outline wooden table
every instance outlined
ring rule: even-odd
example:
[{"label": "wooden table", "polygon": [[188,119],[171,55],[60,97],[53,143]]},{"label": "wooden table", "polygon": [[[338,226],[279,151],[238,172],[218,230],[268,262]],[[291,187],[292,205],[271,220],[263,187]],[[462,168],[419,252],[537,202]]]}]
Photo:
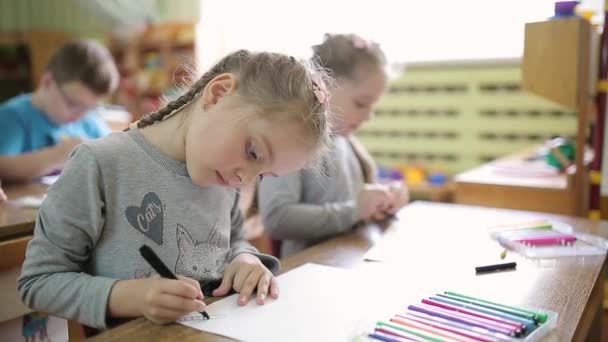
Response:
[{"label": "wooden table", "polygon": [[[552,173],[548,165],[543,171],[544,161],[525,161],[535,154],[537,148],[530,148],[480,166],[455,176],[455,187],[454,202],[460,204],[476,205],[489,207],[537,211],[574,216],[579,215],[581,203],[585,203],[586,198],[575,198],[572,175]],[[533,168],[537,173],[530,172]]]},{"label": "wooden table", "polygon": [[[418,298],[432,294],[433,289],[456,290],[496,299],[513,304],[555,311],[559,313],[559,325],[552,335],[560,341],[600,340],[601,332],[602,275],[606,262],[606,256],[570,257],[538,261],[516,258],[518,263],[517,271],[478,276],[474,275],[474,265],[488,255],[482,255],[489,250],[497,259],[501,249],[489,239],[486,230],[487,225],[521,221],[533,218],[546,218],[558,220],[571,224],[576,229],[608,237],[608,223],[546,214],[435,203],[416,202],[400,211],[398,220],[385,232],[379,226],[367,226],[312,247],[283,260],[283,273],[308,262],[312,262],[363,271],[378,277],[379,291],[356,299],[362,301],[380,299],[392,285],[401,289],[402,299],[411,296]],[[94,337],[93,341],[128,341],[135,340],[174,341],[227,341],[228,339],[194,330],[178,324],[160,326],[140,318]],[[370,247],[382,240],[383,234],[386,238],[385,248],[398,250],[398,259],[386,262],[363,262],[362,257]],[[388,293],[398,299],[397,292]],[[403,301],[404,305],[412,302]]]},{"label": "wooden table", "polygon": [[[0,271],[19,266],[23,263],[27,243],[31,240],[31,236],[33,231],[37,214],[37,210],[17,207],[9,203],[0,204]],[[22,184],[8,185],[3,187],[9,200],[13,200],[25,196],[36,196],[46,193],[48,186],[41,184],[31,183],[29,184]]]}]

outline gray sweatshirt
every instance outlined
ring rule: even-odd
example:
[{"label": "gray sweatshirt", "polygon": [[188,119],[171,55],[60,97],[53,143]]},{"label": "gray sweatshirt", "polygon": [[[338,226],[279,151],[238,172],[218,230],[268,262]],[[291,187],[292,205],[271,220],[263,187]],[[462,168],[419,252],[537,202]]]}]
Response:
[{"label": "gray sweatshirt", "polygon": [[281,249],[281,257],[285,257],[305,248],[336,235],[350,230],[358,221],[359,214],[357,204],[357,196],[364,183],[361,166],[349,142],[345,137],[337,136],[334,140],[333,148],[327,160],[327,176],[321,176],[305,170],[279,177],[266,177],[259,183],[258,201],[259,207],[265,229],[273,239],[282,240]]},{"label": "gray sweatshirt", "polygon": [[244,240],[241,213],[237,206],[238,194],[235,190],[217,186],[201,188],[193,183],[188,175],[185,163],[171,159],[146,140],[139,130],[122,132],[82,144],[73,153],[61,176],[49,190],[48,196],[40,208],[33,239],[28,245],[25,261],[18,285],[24,303],[34,309],[74,320],[93,327],[107,328],[107,305],[111,289],[118,279],[148,278],[155,273],[138,252],[141,245],[148,244],[174,273],[205,282],[222,278],[224,267],[238,254],[244,252],[256,254],[272,272],[278,271],[279,265],[277,258],[260,254]]}]

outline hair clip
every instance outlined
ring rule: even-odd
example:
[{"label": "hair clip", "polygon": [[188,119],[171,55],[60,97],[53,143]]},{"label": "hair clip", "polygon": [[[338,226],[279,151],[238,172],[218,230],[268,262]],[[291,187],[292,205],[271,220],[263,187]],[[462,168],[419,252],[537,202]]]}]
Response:
[{"label": "hair clip", "polygon": [[364,49],[370,49],[375,48],[379,45],[375,42],[370,40],[367,40],[357,35],[353,34],[351,39],[355,48]]},{"label": "hair clip", "polygon": [[313,87],[313,91],[316,96],[318,101],[322,104],[325,110],[329,110],[330,105],[329,102],[330,96],[326,86],[319,73],[312,73],[311,75]]}]

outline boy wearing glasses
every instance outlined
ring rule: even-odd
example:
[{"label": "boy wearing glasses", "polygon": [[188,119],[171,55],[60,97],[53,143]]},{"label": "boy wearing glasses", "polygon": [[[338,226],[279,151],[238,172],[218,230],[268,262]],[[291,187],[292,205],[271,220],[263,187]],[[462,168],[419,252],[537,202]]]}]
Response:
[{"label": "boy wearing glasses", "polygon": [[98,116],[95,109],[103,98],[111,93],[116,89],[119,77],[117,69],[108,50],[100,44],[91,40],[83,40],[66,44],[52,56],[43,75],[39,86],[34,93],[17,96],[0,105],[0,179],[11,181],[25,181],[52,173],[61,169],[68,158],[72,149],[85,139],[97,138],[110,133],[109,129]]}]

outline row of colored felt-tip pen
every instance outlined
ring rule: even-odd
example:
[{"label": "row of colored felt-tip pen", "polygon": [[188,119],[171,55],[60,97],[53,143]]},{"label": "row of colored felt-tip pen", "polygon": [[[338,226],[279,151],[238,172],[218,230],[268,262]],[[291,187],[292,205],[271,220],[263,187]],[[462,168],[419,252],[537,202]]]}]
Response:
[{"label": "row of colored felt-tip pen", "polygon": [[379,321],[369,337],[376,340],[389,342],[412,341],[480,341],[484,342],[505,341],[527,336],[547,321],[547,314],[529,311],[517,307],[505,305],[452,292],[445,292],[422,300],[420,303],[409,305],[405,311],[396,315],[388,321]]},{"label": "row of colored felt-tip pen", "polygon": [[500,232],[498,236],[499,240],[511,242],[515,242],[530,246],[568,245],[572,244],[577,240],[576,236],[570,234],[566,234],[552,229],[552,225],[547,224],[545,225],[539,225],[532,227],[515,229],[511,229]]}]

